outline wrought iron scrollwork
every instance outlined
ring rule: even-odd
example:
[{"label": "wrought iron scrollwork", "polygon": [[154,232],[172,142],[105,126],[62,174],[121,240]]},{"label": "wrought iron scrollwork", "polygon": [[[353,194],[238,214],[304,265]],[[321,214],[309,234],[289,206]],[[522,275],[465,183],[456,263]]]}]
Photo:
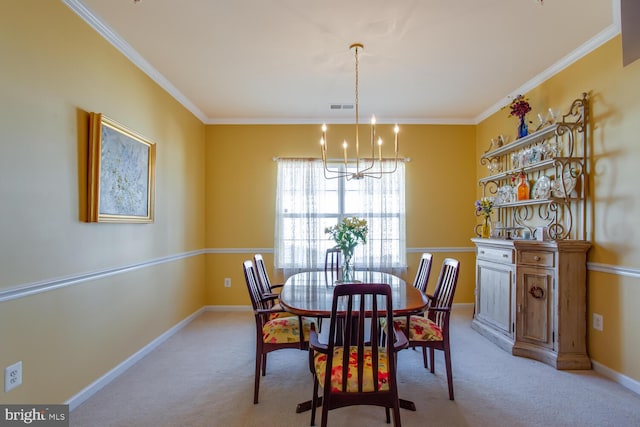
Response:
[{"label": "wrought iron scrollwork", "polygon": [[[547,121],[533,133],[506,144],[504,138],[492,139],[490,148],[480,157],[480,164],[489,168],[489,175],[478,180],[482,197],[495,197],[495,208],[494,220],[500,223],[502,230],[534,230],[540,227],[546,227],[549,232],[544,234],[552,240],[577,239],[587,239],[588,212],[587,208],[589,203],[588,185],[589,173],[588,135],[589,105],[588,97],[585,92],[581,98],[574,100],[566,114],[561,115],[557,121]],[[551,189],[546,193],[536,192],[536,196],[523,200],[505,199],[503,195],[508,192],[505,188],[514,187],[512,177],[525,172],[530,184],[539,182],[545,177],[551,180]],[[511,238],[508,233],[504,238]]]}]

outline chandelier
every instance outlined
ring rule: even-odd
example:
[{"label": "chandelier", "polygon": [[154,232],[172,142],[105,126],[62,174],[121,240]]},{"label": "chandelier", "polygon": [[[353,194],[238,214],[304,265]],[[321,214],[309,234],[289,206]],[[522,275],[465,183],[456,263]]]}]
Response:
[{"label": "chandelier", "polygon": [[[398,156],[398,136],[399,128],[397,124],[394,127],[394,161],[393,168],[383,168],[382,146],[383,144],[382,138],[378,137],[376,142],[376,120],[374,115],[371,120],[370,139],[371,153],[369,157],[360,157],[359,124],[359,97],[358,99],[359,52],[365,47],[360,43],[355,43],[350,46],[350,50],[354,51],[355,63],[355,159],[350,161],[348,157],[348,144],[345,139],[342,144],[344,169],[331,169],[327,164],[327,150],[328,146],[327,135],[327,128],[326,124],[322,124],[322,137],[320,141],[325,178],[329,179],[342,178],[359,180],[368,177],[379,179],[385,174],[393,173],[397,170]],[[376,144],[378,149],[376,160]]]}]

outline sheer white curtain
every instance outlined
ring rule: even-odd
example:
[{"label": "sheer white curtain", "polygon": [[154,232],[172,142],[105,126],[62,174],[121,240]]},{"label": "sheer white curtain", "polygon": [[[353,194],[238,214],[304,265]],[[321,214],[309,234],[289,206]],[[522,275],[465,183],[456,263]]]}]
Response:
[{"label": "sheer white curtain", "polygon": [[[366,178],[358,181],[351,181],[347,183],[347,189],[351,183],[355,183],[363,196],[357,199],[360,205],[358,216],[366,219],[369,225],[368,243],[360,248],[362,259],[355,258],[356,268],[361,266],[367,269],[387,272],[400,276],[406,272],[407,266],[406,254],[405,207],[405,164],[402,162],[397,165],[398,170],[394,173],[383,175],[381,179]],[[346,195],[348,206],[349,200],[349,191]]]},{"label": "sheer white curtain", "polygon": [[325,248],[329,247],[329,241],[324,231],[328,221],[318,214],[323,211],[328,203],[325,197],[332,187],[337,188],[337,183],[324,179],[322,160],[297,159],[278,159],[276,204],[275,242],[274,255],[275,268],[284,270],[285,278],[296,272],[319,268],[320,259],[324,263],[324,248],[320,254],[320,242],[326,243]]},{"label": "sheer white curtain", "polygon": [[366,178],[361,180],[329,179],[324,178],[323,166],[321,160],[297,159],[278,159],[274,267],[283,270],[285,277],[299,271],[324,268],[324,252],[334,244],[324,232],[325,228],[333,225],[346,216],[355,216],[366,219],[370,227],[367,245],[359,245],[354,255],[356,268],[366,268],[402,275],[406,270],[405,199],[405,164],[399,163],[396,173],[383,175],[381,179]]}]

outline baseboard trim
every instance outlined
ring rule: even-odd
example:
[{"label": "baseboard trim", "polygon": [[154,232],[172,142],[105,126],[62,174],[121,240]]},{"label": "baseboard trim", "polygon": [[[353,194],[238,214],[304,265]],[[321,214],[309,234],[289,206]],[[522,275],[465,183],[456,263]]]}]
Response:
[{"label": "baseboard trim", "polygon": [[[64,403],[69,406],[71,412],[143,358],[154,350],[160,345],[187,325],[203,312],[244,311],[250,312],[252,310],[250,306],[242,305],[207,305],[199,309],[162,334],[128,358]],[[597,362],[591,361],[594,371],[615,382],[635,393],[640,395],[640,382],[617,372]],[[458,304],[454,304],[454,308],[467,308],[474,305],[467,303],[462,303]]]},{"label": "baseboard trim", "polygon": [[247,305],[208,305],[203,308],[204,311],[212,311],[216,312],[225,311],[245,311],[249,312],[252,311],[252,307]]},{"label": "baseboard trim", "polygon": [[611,380],[619,384],[633,392],[640,395],[640,381],[638,381],[625,375],[619,373],[597,362],[592,360],[592,365],[594,371]]},{"label": "baseboard trim", "polygon": [[135,364],[154,350],[165,341],[187,325],[204,311],[206,307],[202,307],[184,319],[162,334],[101,377],[64,403],[69,405],[69,410],[72,411]]},{"label": "baseboard trim", "polygon": [[475,303],[453,303],[453,309],[458,308],[469,308],[475,306]]}]

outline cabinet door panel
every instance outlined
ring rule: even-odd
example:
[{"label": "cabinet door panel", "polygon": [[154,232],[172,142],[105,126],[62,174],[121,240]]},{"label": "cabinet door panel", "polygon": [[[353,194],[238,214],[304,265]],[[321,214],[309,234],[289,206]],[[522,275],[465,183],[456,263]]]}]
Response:
[{"label": "cabinet door panel", "polygon": [[504,264],[477,261],[476,317],[480,320],[490,324],[496,329],[507,335],[512,335],[513,312],[512,304],[513,298],[513,266]]},{"label": "cabinet door panel", "polygon": [[552,316],[553,310],[553,271],[530,268],[521,268],[518,273],[517,314],[518,318],[517,339],[537,344],[549,348],[553,348],[552,332],[553,328],[553,320]]}]

